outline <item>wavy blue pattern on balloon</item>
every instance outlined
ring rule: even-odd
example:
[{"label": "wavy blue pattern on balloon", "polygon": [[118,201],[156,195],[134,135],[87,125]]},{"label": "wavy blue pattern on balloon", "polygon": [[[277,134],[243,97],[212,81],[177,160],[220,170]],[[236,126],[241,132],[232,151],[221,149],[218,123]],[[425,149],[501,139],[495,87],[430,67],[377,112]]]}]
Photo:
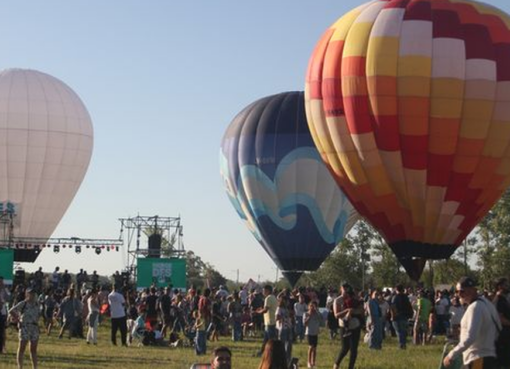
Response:
[{"label": "wavy blue pattern on balloon", "polygon": [[[256,219],[267,215],[275,225],[284,230],[290,230],[296,226],[296,218],[292,219],[291,215],[296,215],[297,205],[305,206],[313,219],[319,233],[325,242],[333,245],[338,243],[342,240],[347,222],[350,214],[345,210],[341,211],[332,229],[328,228],[321,210],[313,197],[305,193],[290,193],[278,203],[278,209],[273,210],[259,198],[248,199],[243,190],[243,183],[256,182],[257,186],[262,186],[273,193],[277,192],[280,179],[284,176],[286,169],[297,161],[305,159],[312,160],[322,167],[323,163],[317,151],[313,148],[306,147],[294,150],[284,157],[278,166],[273,180],[266,175],[258,166],[248,165],[242,167],[235,187],[242,190],[237,192],[232,188],[233,193],[229,193],[229,197],[234,207],[242,219],[247,220],[241,204],[246,204],[252,216]],[[219,160],[223,177],[228,179],[228,162],[222,153]],[[260,242],[261,238],[256,230],[251,231]],[[283,218],[291,218],[289,221]]]}]

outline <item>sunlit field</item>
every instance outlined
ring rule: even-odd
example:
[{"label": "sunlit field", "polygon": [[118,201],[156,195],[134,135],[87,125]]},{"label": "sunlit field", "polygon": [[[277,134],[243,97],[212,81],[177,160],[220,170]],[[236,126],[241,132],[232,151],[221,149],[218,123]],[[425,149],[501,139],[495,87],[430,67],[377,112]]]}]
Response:
[{"label": "sunlit field", "polygon": [[[136,343],[129,347],[113,346],[109,340],[109,325],[107,321],[99,328],[99,341],[97,346],[87,345],[85,340],[64,338],[59,340],[57,336],[57,331],[52,332],[51,336],[42,335],[39,345],[39,368],[121,368],[126,369],[155,368],[169,368],[188,369],[194,362],[205,362],[209,361],[209,355],[197,357],[191,347],[170,348],[166,347],[139,347]],[[442,337],[429,346],[414,346],[409,344],[407,350],[403,351],[399,349],[395,338],[389,338],[384,343],[382,352],[369,350],[361,341],[357,364],[357,368],[381,369],[386,368],[419,369],[438,368],[444,343]],[[221,337],[219,343],[208,342],[208,353],[212,347],[223,345],[230,347],[233,352],[233,368],[239,369],[250,368],[257,368],[260,360],[254,355],[260,346],[261,338],[250,338],[240,343],[233,343],[229,337]],[[339,340],[330,341],[324,328],[319,341],[317,361],[317,367],[331,369],[335,357],[339,350]],[[16,368],[15,354],[17,347],[17,332],[12,328],[8,328],[7,355],[0,355],[0,368]],[[299,358],[300,368],[306,368],[307,345],[303,343],[294,345],[293,356]],[[31,368],[30,360],[27,349],[25,360],[25,368]],[[340,368],[347,368],[348,363],[345,359]]]}]

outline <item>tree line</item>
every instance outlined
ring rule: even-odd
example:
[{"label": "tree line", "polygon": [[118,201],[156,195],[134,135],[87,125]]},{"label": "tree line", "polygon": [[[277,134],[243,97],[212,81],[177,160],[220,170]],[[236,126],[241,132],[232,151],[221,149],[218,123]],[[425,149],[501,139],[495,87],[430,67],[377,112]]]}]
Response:
[{"label": "tree line", "polygon": [[[461,276],[468,275],[476,278],[482,287],[491,288],[494,280],[502,276],[508,276],[510,272],[510,191],[509,189],[457,250],[449,260],[443,260],[429,261],[421,278],[420,283],[428,287],[454,284]],[[407,285],[413,285],[391,250],[379,233],[364,220],[357,222],[354,228],[344,240],[331,254],[317,271],[302,277],[300,284],[336,287],[346,281],[360,289],[366,289],[370,287],[392,287],[399,283]]]}]

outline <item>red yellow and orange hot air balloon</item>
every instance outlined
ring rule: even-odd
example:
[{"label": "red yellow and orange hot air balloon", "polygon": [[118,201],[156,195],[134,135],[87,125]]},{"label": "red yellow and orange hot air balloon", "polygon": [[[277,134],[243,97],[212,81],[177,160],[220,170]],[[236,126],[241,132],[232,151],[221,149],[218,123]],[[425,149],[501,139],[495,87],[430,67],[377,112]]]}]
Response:
[{"label": "red yellow and orange hot air balloon", "polygon": [[376,0],[356,8],[342,17],[325,32],[311,58],[306,79],[306,106],[308,122],[316,145],[334,176],[357,210],[379,230],[412,278],[419,279],[426,259],[448,258],[500,197],[510,184],[510,16],[495,8],[479,2],[460,0]]}]

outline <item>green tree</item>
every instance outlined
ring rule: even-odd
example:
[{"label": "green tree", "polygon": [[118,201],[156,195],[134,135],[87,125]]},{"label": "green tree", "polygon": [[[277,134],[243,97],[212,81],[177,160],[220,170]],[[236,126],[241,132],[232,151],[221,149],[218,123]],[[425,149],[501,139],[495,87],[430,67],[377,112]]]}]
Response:
[{"label": "green tree", "polygon": [[337,288],[344,282],[347,282],[358,288],[361,288],[361,282],[360,278],[361,274],[359,256],[357,251],[352,243],[349,239],[344,239],[324,262],[318,270],[314,272],[306,274],[301,278],[300,283],[317,287],[326,286]]},{"label": "green tree", "polygon": [[221,285],[226,285],[227,283],[227,279],[218,271],[211,265],[208,263],[206,263],[203,272],[205,278],[208,282],[210,287],[217,287]]},{"label": "green tree", "polygon": [[[462,276],[466,275],[465,269],[463,261],[462,261],[457,258],[453,257],[446,260],[438,260],[434,262],[434,273],[433,282],[434,286],[441,284],[455,284]],[[466,274],[471,274],[470,272]]]},{"label": "green tree", "polygon": [[489,288],[494,280],[499,277],[507,275],[510,268],[510,190],[507,190],[496,204],[478,226],[476,234],[477,264],[479,268],[479,276],[482,286]]},{"label": "green tree", "polygon": [[187,251],[185,256],[186,260],[186,265],[187,281],[188,285],[193,285],[198,288],[202,288],[204,284],[203,271],[205,267],[205,264],[200,257],[196,255],[191,251]]},{"label": "green tree", "polygon": [[403,270],[398,260],[393,252],[383,239],[377,234],[377,241],[374,243],[372,251],[372,261],[371,265],[373,285],[377,287],[393,287],[399,284],[409,284],[409,279],[407,275]]}]

